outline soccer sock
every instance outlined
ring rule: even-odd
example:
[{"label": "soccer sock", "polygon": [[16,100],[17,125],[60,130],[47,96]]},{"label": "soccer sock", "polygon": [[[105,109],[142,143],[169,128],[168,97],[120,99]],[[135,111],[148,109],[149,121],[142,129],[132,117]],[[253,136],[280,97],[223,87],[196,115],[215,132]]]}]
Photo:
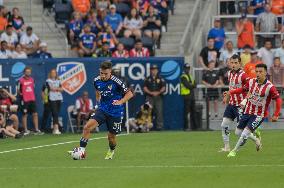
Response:
[{"label": "soccer sock", "polygon": [[225,148],[229,148],[229,137],[230,133],[229,130],[229,126],[231,126],[232,122],[231,120],[227,118],[223,118],[222,125],[221,123],[222,134],[223,140],[225,147]]},{"label": "soccer sock", "polygon": [[88,139],[81,137],[80,142],[80,147],[86,148],[85,147],[87,146],[88,140]]},{"label": "soccer sock", "polygon": [[115,144],[109,143],[109,146],[110,150],[113,150],[111,151],[115,150],[116,146]]},{"label": "soccer sock", "polygon": [[255,142],[256,142],[257,138],[256,137],[253,133],[251,133],[248,138],[249,138]]},{"label": "soccer sock", "polygon": [[249,130],[245,129],[244,129],[236,145],[234,149],[234,151],[238,151],[241,145],[242,146],[243,146],[250,135],[251,133]]}]

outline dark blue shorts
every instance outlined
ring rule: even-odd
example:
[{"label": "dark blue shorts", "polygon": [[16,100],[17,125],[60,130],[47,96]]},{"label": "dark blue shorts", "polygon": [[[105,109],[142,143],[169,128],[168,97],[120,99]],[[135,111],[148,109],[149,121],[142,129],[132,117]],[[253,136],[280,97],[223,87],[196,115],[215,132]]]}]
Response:
[{"label": "dark blue shorts", "polygon": [[241,129],[245,129],[243,128],[247,127],[253,132],[260,126],[264,119],[263,117],[254,115],[244,114],[243,114],[237,127],[237,128]]},{"label": "dark blue shorts", "polygon": [[233,105],[228,104],[226,108],[223,116],[224,117],[232,119],[234,121],[237,117],[237,121],[238,123],[241,118],[242,114],[242,109],[240,107]]},{"label": "dark blue shorts", "polygon": [[99,127],[100,125],[105,123],[107,127],[107,129],[110,133],[115,134],[115,135],[120,133],[121,132],[121,128],[122,122],[123,117],[114,117],[109,115],[103,111],[99,109],[98,109],[93,113],[91,114],[90,119],[93,119],[95,120],[99,123]]}]

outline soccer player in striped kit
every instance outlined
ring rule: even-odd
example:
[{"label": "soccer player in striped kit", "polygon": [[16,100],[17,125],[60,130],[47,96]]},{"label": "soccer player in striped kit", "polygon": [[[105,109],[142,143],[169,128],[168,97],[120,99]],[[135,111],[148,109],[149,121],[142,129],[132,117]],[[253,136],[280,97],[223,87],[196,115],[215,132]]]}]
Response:
[{"label": "soccer player in striped kit", "polygon": [[[234,149],[228,154],[228,157],[235,157],[240,147],[244,145],[251,134],[260,126],[264,119],[268,114],[268,107],[272,99],[276,101],[276,108],[272,118],[272,122],[277,121],[280,113],[282,101],[276,88],[267,78],[267,66],[264,64],[257,64],[256,67],[256,72],[257,78],[251,79],[248,81],[244,87],[229,91],[228,94],[233,95],[238,93],[247,92],[247,97],[241,103],[241,105],[244,105],[244,111],[241,119],[238,125],[238,129],[243,129]],[[256,138],[254,141],[256,142],[256,148],[258,152],[261,148],[261,144],[260,140]]]},{"label": "soccer player in striped kit", "polygon": [[[224,148],[221,148],[220,152],[228,152],[230,151],[229,138],[229,127],[232,126],[233,122],[236,118],[239,123],[240,117],[242,114],[242,110],[240,107],[240,103],[244,100],[246,96],[246,92],[243,92],[229,96],[229,95],[226,94],[229,92],[224,92],[224,101],[227,105],[223,116],[223,120],[221,124],[222,136],[224,144]],[[228,73],[229,87],[229,91],[235,89],[243,87],[246,83],[248,79],[247,75],[246,74],[241,68],[241,59],[239,55],[235,54],[230,58],[229,62],[231,67],[231,69]]]}]

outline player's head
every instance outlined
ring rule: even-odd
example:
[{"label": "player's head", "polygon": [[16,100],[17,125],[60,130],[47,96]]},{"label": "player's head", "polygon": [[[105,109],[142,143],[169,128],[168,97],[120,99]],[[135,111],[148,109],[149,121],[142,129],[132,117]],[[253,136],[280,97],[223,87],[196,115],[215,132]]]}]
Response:
[{"label": "player's head", "polygon": [[257,64],[255,70],[256,74],[256,78],[260,81],[264,81],[266,79],[267,73],[267,65],[265,64]]},{"label": "player's head", "polygon": [[108,61],[105,61],[101,63],[100,68],[100,76],[101,80],[106,81],[110,79],[112,70],[112,63]]},{"label": "player's head", "polygon": [[31,76],[32,70],[32,68],[30,67],[26,67],[24,70],[24,75],[27,77]]},{"label": "player's head", "polygon": [[53,79],[58,79],[58,75],[56,69],[51,69],[51,71],[49,73],[48,78]]},{"label": "player's head", "polygon": [[239,55],[235,54],[230,58],[230,66],[233,71],[236,71],[240,69],[241,67],[241,59]]}]

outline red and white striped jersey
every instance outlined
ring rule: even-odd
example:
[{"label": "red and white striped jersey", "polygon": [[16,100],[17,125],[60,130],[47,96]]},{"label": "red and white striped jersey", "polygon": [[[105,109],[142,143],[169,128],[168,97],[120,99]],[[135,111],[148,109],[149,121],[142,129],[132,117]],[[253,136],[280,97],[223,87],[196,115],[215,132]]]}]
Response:
[{"label": "red and white striped jersey", "polygon": [[148,49],[143,47],[140,51],[138,51],[134,48],[130,50],[130,55],[129,53],[130,57],[149,57],[150,55],[150,54]]},{"label": "red and white striped jersey", "polygon": [[129,52],[126,50],[121,51],[115,50],[117,51],[113,52],[112,57],[121,58],[128,58],[129,56]]},{"label": "red and white striped jersey", "polygon": [[[246,74],[243,70],[242,70],[235,71],[228,71],[229,89],[230,90],[239,89],[237,88],[242,88],[246,83],[248,79],[247,75]],[[239,106],[242,101],[243,100],[244,100],[246,96],[246,92],[242,92],[241,94],[232,94],[230,97],[229,104],[237,106]]]},{"label": "red and white striped jersey", "polygon": [[275,86],[268,80],[267,80],[262,84],[258,84],[256,78],[253,79],[250,79],[245,86],[244,89],[250,93],[247,103],[245,107],[244,114],[257,115],[257,116],[266,117],[268,114],[268,107],[272,99],[276,99],[280,96]]}]

